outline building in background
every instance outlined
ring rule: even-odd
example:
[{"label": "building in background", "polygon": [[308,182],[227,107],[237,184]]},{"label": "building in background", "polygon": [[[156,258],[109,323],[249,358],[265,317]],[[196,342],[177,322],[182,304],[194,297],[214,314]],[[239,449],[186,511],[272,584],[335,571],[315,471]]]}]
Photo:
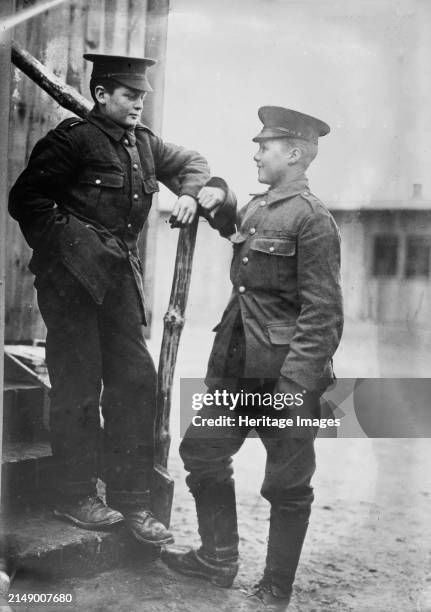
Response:
[{"label": "building in background", "polygon": [[342,281],[346,315],[352,319],[368,319],[381,324],[395,322],[428,326],[431,319],[431,200],[424,200],[421,196],[421,185],[416,184],[411,198],[407,200],[371,201],[365,206],[352,203],[337,203],[336,207],[329,205],[340,229],[342,240]]},{"label": "building in background", "polygon": [[[165,138],[179,141],[206,154],[215,173],[224,176],[238,195],[240,205],[247,204],[250,192],[264,191],[265,186],[256,183],[256,168],[252,159],[256,145],[250,140],[259,130],[256,108],[269,103],[294,108],[324,119],[331,125],[331,133],[320,141],[319,157],[309,169],[311,190],[331,208],[341,228],[343,247],[343,280],[347,319],[384,323],[430,325],[431,173],[431,81],[427,76],[431,70],[431,4],[425,0],[376,0],[372,2],[313,0],[218,0],[172,0],[169,27],[166,96],[163,131]],[[209,324],[216,321],[229,293],[226,278],[230,253],[223,241],[210,238],[199,242],[195,257],[196,274],[201,269],[202,261],[212,261],[212,276],[202,277],[203,293],[191,291],[189,320],[201,321],[206,311]],[[166,211],[173,202],[162,194],[162,207]],[[422,184],[421,193],[412,194],[412,184]],[[162,309],[165,288],[158,288]]]}]

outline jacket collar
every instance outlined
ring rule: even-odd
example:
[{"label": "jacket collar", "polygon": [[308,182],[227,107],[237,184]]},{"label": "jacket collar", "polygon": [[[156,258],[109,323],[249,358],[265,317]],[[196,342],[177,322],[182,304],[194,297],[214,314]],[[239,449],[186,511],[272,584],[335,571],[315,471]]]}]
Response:
[{"label": "jacket collar", "polygon": [[308,191],[308,180],[305,175],[304,175],[296,179],[285,185],[283,189],[269,189],[266,193],[252,194],[250,195],[261,197],[265,197],[268,205],[272,204],[281,200],[287,199],[295,196],[303,192]]},{"label": "jacket collar", "polygon": [[308,180],[304,175],[285,185],[283,189],[269,189],[267,193],[267,203],[271,204],[275,202],[293,197],[305,191],[308,191]]},{"label": "jacket collar", "polygon": [[126,136],[130,137],[132,133],[134,139],[134,135],[133,131],[128,131],[123,127],[116,123],[111,119],[99,111],[96,106],[90,111],[87,117],[88,121],[95,125],[113,139],[118,142]]}]

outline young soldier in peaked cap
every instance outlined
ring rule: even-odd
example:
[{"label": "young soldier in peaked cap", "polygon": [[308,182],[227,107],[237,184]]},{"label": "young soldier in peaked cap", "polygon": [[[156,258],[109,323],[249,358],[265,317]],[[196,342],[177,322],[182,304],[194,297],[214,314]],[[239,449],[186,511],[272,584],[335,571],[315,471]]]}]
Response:
[{"label": "young soldier in peaked cap", "polygon": [[[39,308],[47,327],[46,358],[52,387],[50,420],[53,453],[58,473],[56,515],[87,529],[98,529],[123,521],[139,541],[159,546],[172,540],[171,533],[151,515],[149,504],[150,477],[153,465],[153,432],[155,412],[156,372],[142,333],[142,327],[146,322],[141,263],[138,256],[137,240],[147,218],[160,179],[179,197],[173,213],[176,226],[189,224],[196,213],[198,191],[209,180],[209,169],[205,159],[198,153],[165,142],[140,121],[145,95],[152,90],[146,72],[156,61],[144,58],[88,54],[84,58],[94,63],[89,89],[96,104],[85,121],[76,117],[63,121],[36,144],[27,166],[11,190],[9,208],[33,251],[30,269],[35,274]],[[107,506],[96,494],[98,441],[100,433],[99,402],[104,418],[103,440]]]},{"label": "young soldier in peaked cap", "polygon": [[[206,377],[209,392],[226,389],[230,392],[278,393],[303,400],[281,410],[243,405],[227,413],[238,418],[242,413],[254,417],[293,418],[294,427],[280,428],[264,424],[254,427],[267,452],[266,471],[261,493],[271,504],[270,524],[266,564],[262,580],[239,609],[281,611],[287,609],[308,523],[313,496],[311,481],[315,468],[314,439],[317,427],[296,428],[296,417],[320,419],[320,395],[333,380],[332,357],[341,339],[343,316],[340,283],[340,245],[338,229],[329,211],[309,190],[305,171],[317,153],[318,138],[330,132],[328,125],[317,119],[289,109],[267,106],[258,109],[263,128],[254,140],[260,146],[254,157],[260,182],[270,185],[267,192],[255,195],[238,214],[223,185],[202,188],[199,197],[200,204],[211,213],[233,244],[234,251],[231,269],[232,295],[217,328]],[[215,419],[229,408],[204,407],[199,413],[202,418],[197,426],[190,425],[180,446],[180,452],[188,475],[187,482],[195,499],[202,546],[197,550],[185,551],[169,546],[163,554],[164,561],[172,568],[186,575],[197,576],[225,588],[232,584],[238,569],[238,538],[232,457],[240,448],[253,426],[244,425],[212,427],[203,425],[205,418]]]}]

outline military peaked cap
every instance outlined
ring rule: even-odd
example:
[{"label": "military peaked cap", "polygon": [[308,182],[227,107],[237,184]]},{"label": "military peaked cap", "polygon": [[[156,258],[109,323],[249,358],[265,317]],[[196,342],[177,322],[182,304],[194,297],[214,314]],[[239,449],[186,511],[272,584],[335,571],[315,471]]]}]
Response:
[{"label": "military peaked cap", "polygon": [[146,73],[147,68],[155,64],[156,60],[148,58],[143,58],[120,56],[97,54],[84,54],[84,59],[93,62],[93,69],[91,77],[93,78],[111,79],[123,86],[142,91],[151,92],[153,90],[147,78]]},{"label": "military peaked cap", "polygon": [[297,138],[312,142],[317,144],[319,136],[324,136],[330,132],[330,127],[322,121],[313,117],[293,110],[275,106],[264,106],[258,109],[258,115],[263,124],[263,128],[257,136],[252,139],[256,142],[270,138]]}]

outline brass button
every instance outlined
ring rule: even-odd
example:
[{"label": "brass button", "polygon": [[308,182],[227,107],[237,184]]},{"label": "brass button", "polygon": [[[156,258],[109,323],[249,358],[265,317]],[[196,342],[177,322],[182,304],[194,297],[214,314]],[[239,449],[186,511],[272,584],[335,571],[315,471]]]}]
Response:
[{"label": "brass button", "polygon": [[128,223],[127,226],[128,229],[131,229],[132,228],[132,224],[130,223]]},{"label": "brass button", "polygon": [[274,246],[271,246],[269,249],[270,252],[273,253],[275,249]]},{"label": "brass button", "polygon": [[133,169],[136,170],[138,169],[138,164],[134,163],[136,164],[133,164]]},{"label": "brass button", "polygon": [[240,286],[238,290],[239,290],[239,293],[245,293],[246,289],[244,286]]},{"label": "brass button", "polygon": [[256,230],[254,227],[252,227],[249,232],[250,232],[251,235],[255,234]]},{"label": "brass button", "polygon": [[95,184],[99,185],[100,183],[101,185],[101,180],[100,179],[96,179],[95,182]]},{"label": "brass button", "polygon": [[124,142],[125,145],[129,145],[129,140],[127,139],[125,139]]},{"label": "brass button", "polygon": [[133,200],[138,200],[139,196],[138,194],[134,194],[133,198],[135,199]]},{"label": "brass button", "polygon": [[261,208],[262,207],[266,205],[266,202],[265,201],[261,201],[260,204]]},{"label": "brass button", "polygon": [[243,257],[242,261],[245,266],[248,263],[249,259],[249,258],[245,256],[246,257]]}]

